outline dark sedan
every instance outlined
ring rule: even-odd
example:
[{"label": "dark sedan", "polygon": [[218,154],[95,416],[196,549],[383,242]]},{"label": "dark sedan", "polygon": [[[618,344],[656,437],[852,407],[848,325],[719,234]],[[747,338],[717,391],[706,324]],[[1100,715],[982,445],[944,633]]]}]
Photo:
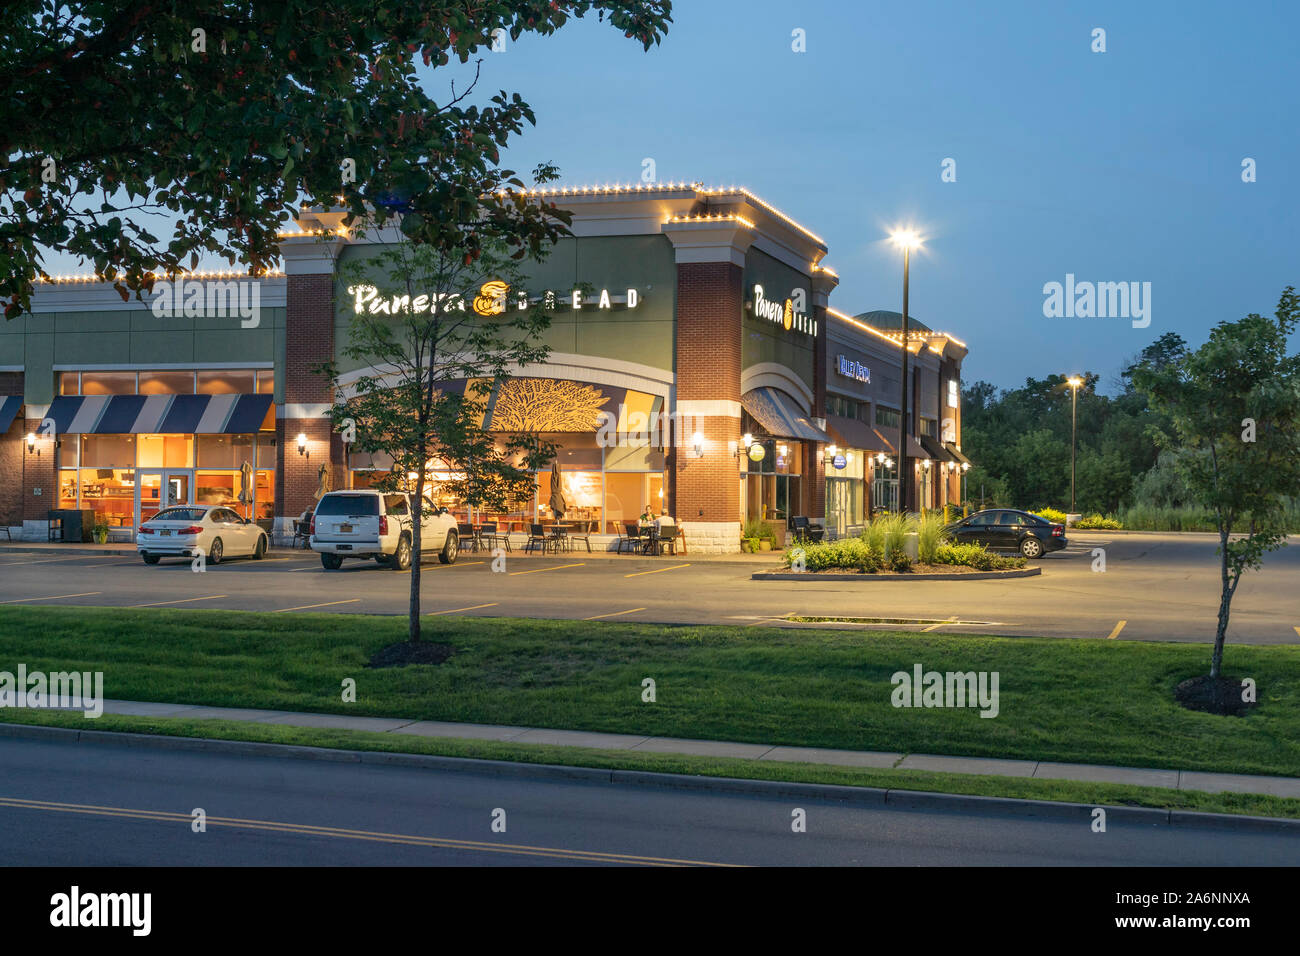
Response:
[{"label": "dark sedan", "polygon": [[1049,521],[1037,515],[1022,511],[1005,509],[992,509],[978,512],[945,528],[945,535],[957,543],[980,543],[990,550],[1018,551],[1027,558],[1038,558],[1049,552],[1062,549],[1067,545],[1064,526]]}]

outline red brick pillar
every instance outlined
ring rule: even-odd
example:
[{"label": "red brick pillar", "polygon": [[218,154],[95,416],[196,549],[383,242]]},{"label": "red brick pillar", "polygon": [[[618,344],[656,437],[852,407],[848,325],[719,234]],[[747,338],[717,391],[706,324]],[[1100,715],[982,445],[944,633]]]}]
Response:
[{"label": "red brick pillar", "polygon": [[[22,521],[27,522],[39,522],[43,528],[48,511],[59,507],[56,467],[56,446],[54,441],[39,434],[42,419],[28,418],[23,422],[19,435],[22,457]],[[28,451],[25,437],[29,433],[37,435],[34,451]],[[16,428],[21,420],[15,420]]]},{"label": "red brick pillar", "polygon": [[675,389],[676,432],[670,462],[669,492],[672,510],[686,537],[690,553],[730,553],[739,551],[740,524],[740,477],[738,451],[741,435],[740,387],[743,307],[743,267],[746,249],[753,240],[753,228],[743,221],[715,221],[666,223],[663,230],[673,244],[677,263]]},{"label": "red brick pillar", "polygon": [[[7,526],[12,530],[22,528],[24,501],[23,465],[24,466],[26,423],[23,417],[16,415],[8,430],[0,435],[0,526]],[[24,377],[22,372],[0,372],[0,396],[22,396],[24,392]]]},{"label": "red brick pillar", "polygon": [[[321,465],[328,467],[333,489],[345,487],[346,470],[341,443],[333,432],[329,411],[335,398],[331,383],[312,367],[335,359],[334,316],[335,260],[345,240],[323,242],[310,238],[286,240],[281,250],[286,262],[287,286],[283,396],[277,419],[276,537],[282,541],[292,534],[292,521],[315,505]],[[299,435],[306,437],[305,453],[299,453]]]}]

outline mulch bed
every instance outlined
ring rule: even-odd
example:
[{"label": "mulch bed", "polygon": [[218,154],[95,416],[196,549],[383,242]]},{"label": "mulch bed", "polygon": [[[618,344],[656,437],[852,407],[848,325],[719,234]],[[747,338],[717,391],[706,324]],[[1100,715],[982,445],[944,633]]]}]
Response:
[{"label": "mulch bed", "polygon": [[1219,715],[1244,716],[1257,706],[1257,702],[1242,701],[1242,679],[1238,677],[1220,677],[1212,680],[1207,674],[1181,681],[1175,689],[1175,700],[1185,708]]},{"label": "mulch bed", "polygon": [[403,641],[386,646],[371,656],[368,666],[374,668],[398,667],[416,664],[437,665],[442,663],[454,653],[454,648],[447,644],[422,641],[415,643]]},{"label": "mulch bed", "polygon": [[[998,571],[1019,570],[1023,569],[992,569],[985,571],[965,565],[932,564],[914,564],[910,570],[901,572],[890,570],[883,570],[872,572],[859,572],[852,568],[829,568],[817,571],[805,572],[812,575],[825,574],[847,574],[860,573],[866,576],[892,576],[905,577],[918,574],[953,574],[976,573],[993,573]],[[788,568],[782,568],[781,571],[788,571]]]}]

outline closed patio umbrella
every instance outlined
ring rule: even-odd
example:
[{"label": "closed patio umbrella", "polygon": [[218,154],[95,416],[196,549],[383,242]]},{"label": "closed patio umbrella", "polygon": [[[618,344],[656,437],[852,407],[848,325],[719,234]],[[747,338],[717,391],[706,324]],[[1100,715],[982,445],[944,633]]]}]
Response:
[{"label": "closed patio umbrella", "polygon": [[567,509],[567,504],[563,495],[561,484],[561,473],[558,458],[554,460],[551,472],[551,490],[548,505],[557,521],[562,520]]},{"label": "closed patio umbrella", "polygon": [[326,464],[322,464],[318,471],[318,481],[316,493],[316,498],[319,499],[331,490],[332,483],[330,471]]},{"label": "closed patio umbrella", "polygon": [[253,470],[251,465],[246,459],[242,464],[240,469],[241,477],[241,489],[238,498],[239,503],[243,505],[248,505],[252,504],[253,498]]}]

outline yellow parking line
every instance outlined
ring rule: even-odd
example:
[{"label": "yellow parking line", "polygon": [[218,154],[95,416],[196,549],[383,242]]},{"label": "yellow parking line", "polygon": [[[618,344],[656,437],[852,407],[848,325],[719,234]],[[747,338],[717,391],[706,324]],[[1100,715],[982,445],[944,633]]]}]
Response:
[{"label": "yellow parking line", "polygon": [[588,621],[604,618],[623,615],[624,614],[633,613],[646,610],[645,607],[632,609],[584,618],[583,620]]},{"label": "yellow parking line", "polygon": [[146,604],[141,604],[130,606],[136,608],[154,607],[175,604],[210,600],[224,598],[229,595],[217,595],[184,599]]},{"label": "yellow parking line", "polygon": [[430,612],[424,616],[432,616],[455,613],[465,611],[497,606],[500,604],[497,603],[485,604],[461,608],[444,610],[434,612]]},{"label": "yellow parking line", "polygon": [[0,604],[22,603],[26,602],[52,600],[85,596],[91,596],[98,595],[103,592],[87,592],[49,596],[24,598],[0,601]]},{"label": "yellow parking line", "polygon": [[945,621],[938,622],[922,629],[922,632],[928,632],[933,631],[947,623],[952,623],[959,620],[958,616],[954,615]]},{"label": "yellow parking line", "polygon": [[1120,620],[1112,631],[1108,636],[1108,639],[1115,639],[1124,628],[1127,622],[1126,620]]},{"label": "yellow parking line", "polygon": [[294,607],[282,609],[278,609],[275,613],[316,608],[322,607],[339,605],[343,604],[358,603],[360,599],[351,599],[349,600],[338,601],[312,605]]},{"label": "yellow parking line", "polygon": [[624,575],[625,578],[644,575],[648,574],[659,573],[666,571],[689,567],[690,563],[686,563],[678,565],[660,568],[652,570],[627,574]]},{"label": "yellow parking line", "polygon": [[1294,628],[1298,636],[1300,636],[1300,626],[1295,626]]},{"label": "yellow parking line", "polygon": [[510,572],[511,576],[516,575],[538,573],[576,567],[585,566],[585,562],[579,563],[569,564],[545,568],[534,569],[525,571]]}]

